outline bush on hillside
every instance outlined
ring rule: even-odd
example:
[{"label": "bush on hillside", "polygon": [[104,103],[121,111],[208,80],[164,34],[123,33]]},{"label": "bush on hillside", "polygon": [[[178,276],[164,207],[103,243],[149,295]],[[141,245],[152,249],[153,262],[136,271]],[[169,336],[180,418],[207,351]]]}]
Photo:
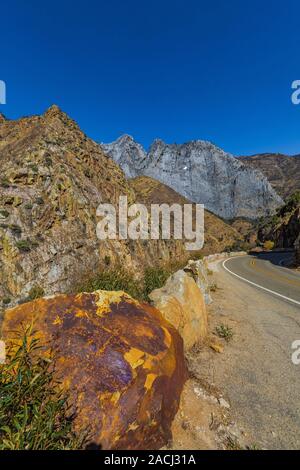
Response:
[{"label": "bush on hillside", "polygon": [[275,244],[274,243],[274,242],[270,240],[266,240],[268,241],[265,241],[263,246],[265,250],[271,250],[273,249]]},{"label": "bush on hillside", "polygon": [[54,381],[52,369],[53,359],[43,359],[38,355],[38,351],[41,347],[37,339],[28,330],[12,350],[8,352],[6,363],[0,366],[0,450],[56,450],[77,449],[84,448],[86,436],[76,436],[72,429],[72,418],[67,402],[67,395],[60,391],[58,383]]}]

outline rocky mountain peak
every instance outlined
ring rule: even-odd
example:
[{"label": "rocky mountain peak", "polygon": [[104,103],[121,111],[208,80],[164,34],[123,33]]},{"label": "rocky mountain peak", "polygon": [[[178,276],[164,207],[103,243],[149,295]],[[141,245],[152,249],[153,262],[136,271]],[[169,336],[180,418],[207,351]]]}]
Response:
[{"label": "rocky mountain peak", "polygon": [[135,177],[138,171],[143,168],[146,157],[146,153],[143,147],[133,139],[133,137],[127,134],[124,134],[115,141],[110,144],[101,144],[103,151],[109,156],[113,158],[118,165],[120,165],[123,170],[128,177]]},{"label": "rocky mountain peak", "polygon": [[77,123],[70,118],[64,111],[62,111],[60,107],[54,104],[53,105],[49,107],[43,115],[43,117],[46,122],[50,122],[54,121],[58,122],[58,121],[66,125],[70,124],[71,125],[78,127]]},{"label": "rocky mountain peak", "polygon": [[160,139],[156,139],[152,144],[147,154],[142,146],[133,140],[119,139],[114,142],[103,146],[104,152],[108,154],[121,166],[127,177],[146,176],[152,177],[169,186],[183,196],[194,202],[201,203],[208,209],[216,214],[226,218],[244,217],[255,218],[273,213],[276,208],[282,203],[282,199],[278,195],[261,172],[248,167],[240,160],[209,142],[201,140],[196,140],[180,144],[169,144]]},{"label": "rocky mountain peak", "polygon": [[117,142],[121,143],[119,144],[124,144],[133,143],[135,142],[133,137],[131,135],[127,134],[124,134],[120,136],[116,141]]},{"label": "rocky mountain peak", "polygon": [[65,113],[61,110],[59,106],[55,104],[53,104],[48,108],[44,114],[44,117],[48,117],[61,115],[65,115]]},{"label": "rocky mountain peak", "polygon": [[0,112],[0,124],[6,121],[7,121],[7,119],[4,114]]}]

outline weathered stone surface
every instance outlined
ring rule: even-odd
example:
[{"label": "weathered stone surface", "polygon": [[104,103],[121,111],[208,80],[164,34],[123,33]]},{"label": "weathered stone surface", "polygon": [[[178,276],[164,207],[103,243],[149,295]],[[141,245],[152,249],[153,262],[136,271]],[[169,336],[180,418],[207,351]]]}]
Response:
[{"label": "weathered stone surface", "polygon": [[32,322],[36,331],[44,343],[53,348],[56,359],[55,374],[62,382],[62,387],[70,392],[72,408],[75,413],[75,429],[80,430],[90,428],[91,441],[107,449],[156,449],[165,444],[170,437],[170,425],[177,411],[181,392],[187,374],[184,361],[182,340],[178,333],[162,316],[154,307],[139,303],[123,292],[97,291],[91,294],[63,295],[41,299],[7,310],[3,325],[3,336],[8,344],[15,335],[14,331]]},{"label": "weathered stone surface", "polygon": [[205,300],[205,304],[210,304],[212,300],[210,294],[210,289],[208,280],[207,275],[207,269],[206,262],[202,260],[189,260],[188,264],[184,269],[185,272],[191,276],[192,276],[203,295]]},{"label": "weathered stone surface", "polygon": [[115,159],[128,177],[143,175],[149,176],[156,179],[169,186],[182,195],[194,202],[201,203],[208,209],[216,214],[226,218],[242,217],[255,218],[273,213],[283,202],[281,198],[272,187],[265,176],[261,172],[243,164],[243,162],[209,142],[198,140],[179,145],[175,144],[167,144],[158,138],[153,142],[148,153],[130,137],[126,135],[120,138],[111,144],[103,145],[103,151]]},{"label": "weathered stone surface", "polygon": [[177,329],[183,338],[185,350],[189,350],[194,344],[204,339],[207,333],[207,313],[203,294],[192,277],[187,274],[183,270],[179,270],[169,278],[164,286],[160,289],[154,290],[149,296],[155,307],[159,309],[167,320]]},{"label": "weathered stone surface", "polygon": [[287,203],[278,210],[273,218],[269,218],[265,220],[263,225],[260,226],[258,233],[258,237],[261,242],[264,242],[270,240],[274,241],[276,248],[296,248],[297,242],[297,238],[299,237],[300,229],[300,192],[297,192],[287,200]]}]

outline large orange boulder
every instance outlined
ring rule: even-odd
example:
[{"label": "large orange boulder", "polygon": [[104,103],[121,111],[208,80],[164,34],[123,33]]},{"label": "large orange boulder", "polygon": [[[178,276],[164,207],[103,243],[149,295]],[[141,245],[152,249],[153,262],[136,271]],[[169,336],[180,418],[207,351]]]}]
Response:
[{"label": "large orange boulder", "polygon": [[55,373],[63,388],[69,391],[71,407],[75,414],[74,425],[76,431],[90,429],[90,441],[106,449],[158,449],[171,438],[170,426],[179,406],[180,395],[187,375],[183,351],[182,339],[175,329],[163,318],[159,311],[147,304],[141,304],[123,292],[97,291],[93,293],[84,293],[76,295],[63,295],[35,300],[6,311],[2,329],[3,336],[8,345],[15,336],[15,331],[33,322],[34,328],[45,345],[43,355],[52,347],[55,357]]}]

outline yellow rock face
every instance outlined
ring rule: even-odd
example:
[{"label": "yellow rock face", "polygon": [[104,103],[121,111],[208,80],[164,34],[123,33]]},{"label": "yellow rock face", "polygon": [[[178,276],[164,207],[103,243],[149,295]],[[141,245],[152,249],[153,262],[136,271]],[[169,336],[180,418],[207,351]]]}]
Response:
[{"label": "yellow rock face", "polygon": [[3,325],[3,335],[8,344],[14,337],[14,331],[32,323],[39,336],[47,344],[44,353],[52,346],[56,360],[56,374],[64,389],[69,390],[72,409],[75,413],[75,429],[80,430],[90,429],[90,442],[100,445],[105,449],[156,449],[165,444],[170,437],[170,426],[178,407],[181,391],[187,375],[184,359],[182,339],[176,331],[155,308],[139,303],[123,292],[97,291],[91,294],[85,293],[77,295],[61,295],[51,298],[39,299],[7,311]]},{"label": "yellow rock face", "polygon": [[196,343],[204,339],[207,334],[207,313],[203,295],[193,278],[188,275],[183,271],[179,271],[169,278],[165,286],[152,292],[150,296],[156,308],[160,310],[166,320],[172,324],[179,332],[183,338],[185,350],[188,350]]}]

